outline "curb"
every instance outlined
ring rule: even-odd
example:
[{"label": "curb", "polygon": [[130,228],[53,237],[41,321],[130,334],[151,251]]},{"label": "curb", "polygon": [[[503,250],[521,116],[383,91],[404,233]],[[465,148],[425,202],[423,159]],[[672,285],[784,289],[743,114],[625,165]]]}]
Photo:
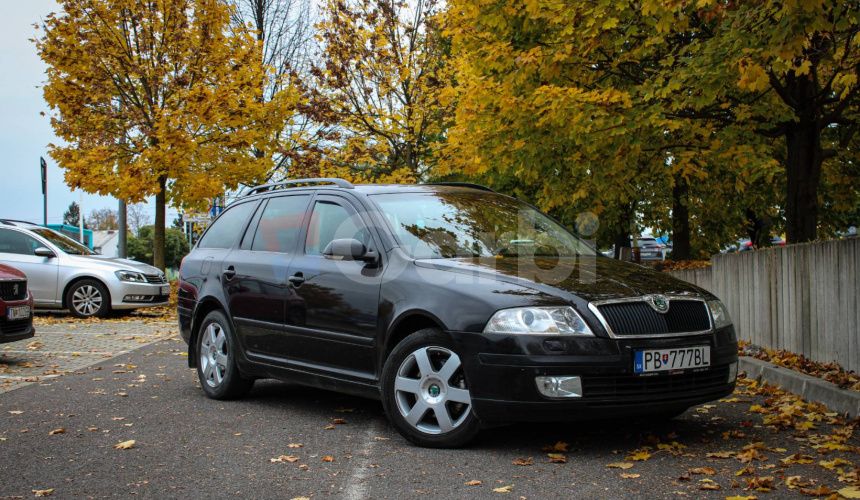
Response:
[{"label": "curb", "polygon": [[860,392],[842,388],[825,380],[805,374],[748,356],[739,356],[739,372],[744,371],[749,379],[759,379],[772,383],[776,383],[781,389],[797,395],[808,401],[815,401],[823,404],[829,409],[842,415],[848,414],[849,418],[860,416]]}]

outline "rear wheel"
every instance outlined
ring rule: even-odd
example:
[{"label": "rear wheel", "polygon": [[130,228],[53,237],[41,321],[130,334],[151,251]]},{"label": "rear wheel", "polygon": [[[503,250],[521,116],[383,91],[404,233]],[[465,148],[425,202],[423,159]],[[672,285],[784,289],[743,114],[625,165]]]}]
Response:
[{"label": "rear wheel", "polygon": [[200,332],[197,339],[197,371],[200,384],[204,391],[210,398],[220,400],[237,399],[246,395],[252,388],[254,380],[243,378],[236,365],[236,354],[237,347],[234,343],[230,324],[225,315],[220,311],[211,311],[202,322]]},{"label": "rear wheel", "polygon": [[426,329],[412,334],[395,347],[385,364],[382,382],[382,399],[387,415],[394,426],[408,441],[421,446],[439,448],[463,447],[479,433],[479,422],[472,409],[471,396],[460,358],[450,340],[437,329]]},{"label": "rear wheel", "polygon": [[68,290],[66,294],[66,305],[71,314],[78,318],[103,317],[107,315],[111,310],[109,293],[105,285],[98,281],[93,279],[84,279],[73,284]]}]

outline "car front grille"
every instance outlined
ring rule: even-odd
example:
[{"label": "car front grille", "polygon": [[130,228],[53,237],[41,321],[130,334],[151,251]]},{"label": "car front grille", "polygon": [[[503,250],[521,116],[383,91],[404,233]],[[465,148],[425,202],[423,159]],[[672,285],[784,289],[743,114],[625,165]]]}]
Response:
[{"label": "car front grille", "polygon": [[0,299],[7,301],[23,300],[27,295],[27,280],[20,280],[18,281],[6,281],[0,282]]},{"label": "car front grille", "polygon": [[631,336],[640,336],[674,334],[706,331],[710,329],[710,320],[708,310],[704,301],[679,299],[670,299],[669,304],[669,310],[665,313],[659,313],[647,303],[643,301],[635,301],[610,303],[597,306],[611,329],[614,335]]},{"label": "car front grille", "polygon": [[159,284],[163,284],[167,283],[166,279],[165,279],[164,275],[158,274],[148,274],[144,275],[148,283]]},{"label": "car front grille", "polygon": [[659,402],[670,401],[687,397],[696,397],[712,393],[718,393],[724,390],[728,384],[729,367],[725,366],[719,368],[698,372],[669,375],[661,374],[654,376],[620,375],[599,375],[582,377],[583,389],[583,397],[587,399],[611,399],[615,405],[619,399],[632,402],[636,401]]},{"label": "car front grille", "polygon": [[25,331],[29,326],[30,322],[30,318],[22,318],[24,319],[8,320],[4,320],[0,321],[0,333],[6,334],[10,334],[19,333]]}]

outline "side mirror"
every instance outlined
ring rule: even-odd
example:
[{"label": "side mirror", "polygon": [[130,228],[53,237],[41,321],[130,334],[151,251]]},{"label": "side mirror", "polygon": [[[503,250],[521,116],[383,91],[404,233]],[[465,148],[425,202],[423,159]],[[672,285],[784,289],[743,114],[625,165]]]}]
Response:
[{"label": "side mirror", "polygon": [[323,256],[328,259],[338,260],[361,261],[373,263],[377,261],[378,257],[376,253],[366,248],[364,244],[355,239],[349,238],[337,239],[330,242],[323,251]]},{"label": "side mirror", "polygon": [[56,255],[53,251],[46,247],[37,247],[34,251],[34,255],[42,257],[52,258],[56,257]]}]

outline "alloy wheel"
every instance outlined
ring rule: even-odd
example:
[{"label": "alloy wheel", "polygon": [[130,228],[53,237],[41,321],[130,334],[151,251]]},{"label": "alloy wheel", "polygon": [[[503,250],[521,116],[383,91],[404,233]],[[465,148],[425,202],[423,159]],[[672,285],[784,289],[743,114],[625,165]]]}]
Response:
[{"label": "alloy wheel", "polygon": [[72,296],[72,305],[77,312],[84,316],[91,316],[97,313],[101,306],[103,298],[101,292],[94,285],[85,285],[76,289]]},{"label": "alloy wheel", "polygon": [[471,411],[471,399],[462,371],[461,361],[457,354],[446,348],[433,346],[419,348],[405,358],[398,369],[394,384],[396,406],[401,415],[410,426],[426,434],[444,434],[454,430],[465,422]]},{"label": "alloy wheel", "polygon": [[200,352],[201,366],[205,383],[213,388],[219,387],[224,379],[229,361],[228,347],[226,333],[218,323],[210,323],[204,332]]}]

